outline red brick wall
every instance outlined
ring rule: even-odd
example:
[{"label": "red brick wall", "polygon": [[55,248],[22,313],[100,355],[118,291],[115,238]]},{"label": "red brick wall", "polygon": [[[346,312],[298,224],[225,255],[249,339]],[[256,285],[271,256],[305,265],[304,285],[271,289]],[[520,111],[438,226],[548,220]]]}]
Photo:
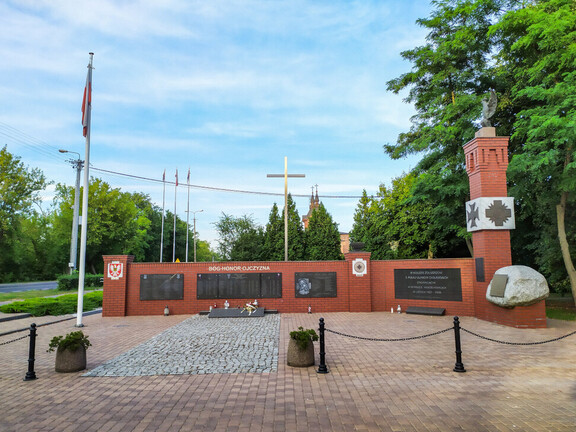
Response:
[{"label": "red brick wall", "polygon": [[[349,305],[348,311],[353,312],[368,312],[372,311],[371,280],[370,276],[373,270],[370,260],[371,253],[367,252],[353,252],[345,255],[346,260],[348,279]],[[353,260],[358,258],[363,259],[367,262],[367,273],[361,276],[357,275],[352,272]]]},{"label": "red brick wall", "polygon": [[[126,282],[129,276],[130,265],[133,261],[134,256],[118,255],[109,255],[104,257],[104,269],[105,275],[104,279],[103,302],[103,316],[126,316]],[[107,274],[109,264],[113,262],[118,262],[122,264],[123,268],[123,273],[122,277],[115,279],[111,278],[109,274]]]},{"label": "red brick wall", "polygon": [[[207,310],[215,303],[222,308],[224,300],[198,300],[196,290],[197,273],[282,273],[282,298],[274,298],[258,299],[260,305],[268,309],[276,309],[282,312],[306,312],[309,304],[313,311],[321,311],[325,312],[349,310],[348,271],[347,261],[314,261],[310,262],[271,262],[161,263],[131,263],[128,277],[124,279],[124,285],[105,277],[104,290],[114,292],[104,296],[110,300],[104,305],[111,309],[113,299],[123,302],[124,297],[121,291],[125,290],[125,314],[119,313],[122,309],[122,304],[114,305],[113,312],[106,312],[104,316],[141,315],[154,315],[163,314],[164,308],[168,304],[171,314],[192,314]],[[180,300],[152,300],[140,301],[140,274],[172,274],[180,273],[184,275],[184,298]],[[294,272],[336,272],[338,298],[295,298]],[[232,308],[254,299],[228,299]],[[257,269],[258,266],[269,268],[265,270]],[[105,263],[110,259],[106,255]],[[220,267],[220,271],[213,270]],[[233,267],[239,269],[229,270]]]},{"label": "red brick wall", "polygon": [[[380,261],[371,261],[372,271],[372,311],[389,311],[392,307],[395,312],[399,304],[403,312],[409,306],[416,306],[440,308],[445,308],[447,315],[475,316],[474,299],[474,286],[475,270],[473,258],[463,258],[459,259],[432,259]],[[462,289],[462,301],[448,301],[396,299],[394,289],[394,269],[439,269],[442,268],[460,268]]]},{"label": "red brick wall", "polygon": [[[512,309],[503,308],[490,303],[486,298],[487,288],[496,270],[512,265],[510,239],[510,234],[508,230],[484,230],[473,232],[472,237],[475,258],[484,258],[484,282],[478,282],[474,276],[474,294],[475,316],[482,319],[511,326],[537,328],[546,326],[545,305],[544,301],[529,307],[516,307]],[[507,197],[507,183],[506,172],[508,165],[508,137],[495,137],[478,137],[472,140],[464,146],[466,162],[466,169],[469,176],[470,190],[470,200],[482,197]]]},{"label": "red brick wall", "polygon": [[[169,306],[171,314],[192,314],[208,310],[215,302],[218,307],[223,307],[223,300],[197,300],[196,295],[196,281],[198,273],[258,273],[263,272],[282,273],[282,289],[283,297],[278,299],[258,299],[259,303],[267,309],[276,309],[282,312],[306,312],[309,304],[314,312],[331,312],[342,311],[357,312],[386,311],[400,304],[404,312],[409,305],[420,306],[442,307],[447,309],[447,313],[474,316],[472,288],[473,259],[408,260],[398,261],[370,261],[370,253],[362,252],[355,252],[346,255],[346,261],[286,262],[181,263],[132,263],[126,266],[124,278],[115,281],[105,276],[103,315],[108,316],[141,315],[162,315],[165,305]],[[452,302],[409,300],[396,301],[394,297],[394,268],[415,269],[460,268],[462,283],[462,302]],[[173,274],[180,273],[184,275],[184,298],[180,300],[140,300],[140,274]],[[295,272],[337,272],[337,298],[295,298]],[[367,274],[360,277],[352,273],[352,261],[358,257],[367,260]],[[131,263],[131,257],[104,256],[105,266],[113,260],[120,260],[127,263]],[[255,299],[228,299],[232,308]],[[258,266],[269,268],[265,270],[257,269]]]}]

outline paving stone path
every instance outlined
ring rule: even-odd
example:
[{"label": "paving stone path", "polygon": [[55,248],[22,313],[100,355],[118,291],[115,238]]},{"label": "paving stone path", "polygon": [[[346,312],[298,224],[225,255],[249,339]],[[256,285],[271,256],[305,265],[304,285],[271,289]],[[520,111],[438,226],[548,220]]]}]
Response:
[{"label": "paving stone path", "polygon": [[[179,315],[162,316],[154,316],[103,317],[95,314],[85,317],[83,330],[93,343],[88,352],[88,371],[67,374],[56,373],[54,367],[55,353],[45,352],[52,337],[77,330],[72,320],[40,327],[37,333],[35,370],[38,380],[23,381],[28,365],[28,339],[10,342],[21,334],[0,337],[0,432],[101,432],[196,431],[253,432],[350,432],[454,432],[458,431],[517,432],[576,432],[576,335],[555,342],[531,346],[504,345],[462,333],[463,360],[467,373],[454,373],[455,350],[453,333],[449,332],[418,340],[397,342],[375,342],[344,337],[330,332],[326,333],[326,359],[330,374],[318,374],[315,367],[295,368],[285,365],[290,332],[300,327],[316,329],[322,316],[329,330],[369,338],[407,338],[449,328],[454,317],[446,316],[432,317],[381,312],[365,313],[299,313],[244,319],[214,319]],[[271,320],[281,331],[274,330],[272,340],[279,340],[277,365],[271,353],[273,372],[218,373],[207,363],[225,361],[216,356],[204,363],[204,373],[185,372],[181,374],[158,367],[156,373],[171,373],[163,375],[82,377],[129,352],[136,360],[140,348],[148,357],[157,340],[165,345],[155,356],[157,362],[168,364],[166,359],[184,364],[200,346],[206,354],[213,345],[224,349],[226,358],[248,363],[257,351],[246,347],[246,341],[261,348],[267,327],[261,327],[262,320]],[[547,329],[515,329],[467,317],[460,317],[461,327],[500,341],[531,342],[553,339],[576,331],[576,322],[549,320]],[[45,322],[55,317],[30,318],[0,323],[0,332],[29,326],[33,322]],[[215,339],[231,332],[235,334],[227,339]],[[317,364],[320,348],[315,344]],[[225,363],[231,369],[234,361]]]},{"label": "paving stone path", "polygon": [[193,374],[255,373],[276,372],[278,367],[278,346],[280,323],[280,316],[271,314],[260,318],[209,318],[205,316],[194,316],[152,338],[146,342],[126,352],[83,375],[89,377],[174,375]]}]

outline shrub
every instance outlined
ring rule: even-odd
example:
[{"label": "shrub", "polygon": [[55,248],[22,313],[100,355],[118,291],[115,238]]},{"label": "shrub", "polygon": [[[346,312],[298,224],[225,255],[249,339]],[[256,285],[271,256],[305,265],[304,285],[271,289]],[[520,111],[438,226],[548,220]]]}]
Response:
[{"label": "shrub", "polygon": [[[0,311],[6,313],[29,313],[34,316],[55,315],[53,316],[71,314],[77,312],[77,303],[78,299],[77,294],[69,294],[56,297],[35,298],[24,301],[16,302],[0,306]],[[102,307],[102,297],[103,295],[101,291],[86,293],[83,299],[83,311],[88,311]]]},{"label": "shrub", "polygon": [[301,350],[305,350],[310,342],[318,340],[318,336],[313,329],[304,329],[301,325],[297,330],[290,332],[290,337],[295,340],[297,344]]},{"label": "shrub", "polygon": [[[76,272],[72,274],[66,274],[62,275],[57,278],[58,284],[58,289],[64,291],[69,291],[77,289],[78,286],[79,274]],[[84,280],[84,286],[91,288],[99,288],[103,286],[101,279],[103,278],[103,274],[86,274]]]},{"label": "shrub", "polygon": [[82,331],[76,331],[70,333],[65,336],[57,336],[53,337],[49,344],[49,348],[46,352],[51,352],[58,349],[65,350],[75,351],[82,346],[85,349],[92,345],[88,339],[88,336],[84,335]]}]

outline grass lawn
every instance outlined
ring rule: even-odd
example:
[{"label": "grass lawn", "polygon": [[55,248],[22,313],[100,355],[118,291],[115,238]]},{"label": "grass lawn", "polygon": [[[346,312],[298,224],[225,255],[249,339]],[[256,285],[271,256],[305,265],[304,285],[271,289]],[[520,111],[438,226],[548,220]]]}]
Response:
[{"label": "grass lawn", "polygon": [[77,291],[60,291],[57,289],[52,289],[50,290],[34,290],[17,292],[5,293],[0,293],[0,302],[8,301],[16,299],[23,300],[33,298],[51,296],[63,294],[68,293],[77,293]]},{"label": "grass lawn", "polygon": [[[77,294],[77,290],[62,291],[57,289],[53,289],[51,290],[34,290],[17,292],[5,293],[0,293],[0,302],[3,302],[13,300],[24,300],[34,298],[42,297],[46,297],[69,294]],[[101,288],[89,288],[84,290],[85,293],[90,292],[96,290],[101,290]]]},{"label": "grass lawn", "polygon": [[576,309],[564,309],[560,308],[546,307],[546,314],[547,318],[556,319],[561,320],[576,321]]},{"label": "grass lawn", "polygon": [[548,318],[554,319],[576,321],[576,309],[572,295],[567,294],[563,296],[559,295],[560,294],[551,293],[548,299],[546,299],[546,314]]}]

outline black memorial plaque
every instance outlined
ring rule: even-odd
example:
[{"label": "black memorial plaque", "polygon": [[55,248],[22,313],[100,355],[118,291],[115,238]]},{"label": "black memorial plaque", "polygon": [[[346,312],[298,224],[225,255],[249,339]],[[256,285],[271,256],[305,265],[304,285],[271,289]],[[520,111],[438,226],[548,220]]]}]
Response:
[{"label": "black memorial plaque", "polygon": [[260,298],[282,298],[282,273],[260,273],[260,287],[261,291]]},{"label": "black memorial plaque", "polygon": [[295,273],[295,297],[300,298],[310,298],[333,297],[337,297],[337,276],[336,272],[303,272],[301,273]]},{"label": "black memorial plaque", "polygon": [[427,300],[450,301],[462,301],[461,274],[460,269],[456,268],[450,268],[446,269],[394,269],[395,299],[412,299]]},{"label": "black memorial plaque", "polygon": [[218,286],[219,274],[197,274],[197,299],[218,299]]},{"label": "black memorial plaque", "polygon": [[220,299],[253,298],[258,298],[260,295],[260,275],[257,273],[231,273],[227,274],[219,274],[218,294]]},{"label": "black memorial plaque", "polygon": [[476,281],[479,282],[485,282],[484,258],[480,257],[479,258],[475,258],[476,276]]},{"label": "black memorial plaque", "polygon": [[197,274],[197,299],[214,299],[281,298],[282,294],[282,273],[221,273],[216,274]]},{"label": "black memorial plaque", "polygon": [[142,274],[140,277],[140,300],[179,300],[183,299],[184,283],[184,274]]}]

